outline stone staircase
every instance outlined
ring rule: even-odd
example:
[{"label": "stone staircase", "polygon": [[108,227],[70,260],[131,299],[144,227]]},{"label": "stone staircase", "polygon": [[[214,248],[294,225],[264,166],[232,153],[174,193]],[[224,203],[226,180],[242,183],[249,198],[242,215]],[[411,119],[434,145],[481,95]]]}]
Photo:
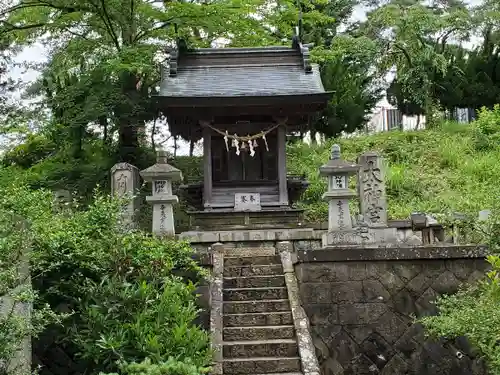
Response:
[{"label": "stone staircase", "polygon": [[256,256],[244,256],[228,253],[224,256],[223,283],[223,340],[222,344],[223,370],[223,375],[252,374],[302,375],[299,352],[282,264],[279,256],[274,255]]}]

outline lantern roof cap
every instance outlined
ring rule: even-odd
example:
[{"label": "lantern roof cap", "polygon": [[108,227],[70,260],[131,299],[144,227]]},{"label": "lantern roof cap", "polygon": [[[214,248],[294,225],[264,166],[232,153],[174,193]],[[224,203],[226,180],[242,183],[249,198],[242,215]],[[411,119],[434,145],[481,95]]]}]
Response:
[{"label": "lantern roof cap", "polygon": [[328,176],[336,174],[354,174],[359,171],[360,165],[355,163],[346,161],[341,158],[341,150],[339,144],[334,144],[332,147],[330,160],[319,168],[321,176]]},{"label": "lantern roof cap", "polygon": [[161,150],[157,152],[157,159],[155,164],[141,171],[140,174],[143,179],[148,182],[156,180],[161,180],[163,179],[173,181],[178,181],[182,180],[182,172],[178,169],[168,163],[168,155],[166,151]]}]

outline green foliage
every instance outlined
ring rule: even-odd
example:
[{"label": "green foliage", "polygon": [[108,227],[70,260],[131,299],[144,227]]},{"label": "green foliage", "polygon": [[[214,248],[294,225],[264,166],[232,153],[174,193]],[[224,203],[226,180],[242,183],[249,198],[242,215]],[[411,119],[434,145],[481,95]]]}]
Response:
[{"label": "green foliage", "polygon": [[478,113],[478,118],[475,122],[475,131],[474,136],[476,149],[485,151],[497,148],[500,143],[500,105],[496,104],[491,111],[483,107]]},{"label": "green foliage", "polygon": [[[171,358],[181,362],[185,361],[199,367],[205,367],[209,361],[208,335],[192,323],[199,312],[196,306],[195,283],[206,275],[192,258],[192,249],[185,243],[154,237],[142,232],[125,232],[120,229],[118,221],[122,203],[99,195],[95,196],[92,203],[85,208],[79,206],[77,202],[65,207],[53,205],[51,192],[41,189],[33,191],[18,180],[10,181],[0,177],[0,208],[24,218],[31,224],[31,259],[32,283],[40,298],[38,302],[42,307],[48,304],[53,311],[68,311],[73,312],[56,331],[62,341],[82,358],[89,373],[117,371],[117,361],[141,362],[148,357],[154,364],[164,362]],[[7,241],[4,246],[17,249],[16,243]],[[0,168],[0,176],[13,170]]]},{"label": "green foliage", "polygon": [[15,373],[19,375],[28,375],[30,370],[25,374],[22,369],[16,368],[10,361],[15,353],[24,345],[24,340],[29,337],[36,338],[41,331],[49,324],[58,322],[61,317],[56,314],[47,306],[43,304],[32,310],[30,316],[21,311],[28,311],[27,306],[37,300],[37,294],[32,288],[29,282],[28,263],[30,259],[30,249],[32,234],[26,222],[6,211],[0,205],[0,296],[2,307],[0,313],[0,375],[10,375]]},{"label": "green foliage", "polygon": [[[229,37],[235,45],[251,45],[276,42],[276,38],[253,15],[264,13],[265,1],[218,0],[209,3],[202,1],[152,3],[144,0],[95,2],[76,2],[72,0],[32,0],[4,7],[0,16],[0,36],[5,36],[9,46],[28,45],[38,41],[41,35],[48,35],[45,41],[49,51],[49,63],[41,70],[42,78],[30,92],[44,95],[43,107],[50,109],[54,118],[61,126],[61,133],[71,146],[73,157],[79,159],[84,141],[99,129],[103,143],[110,152],[116,151],[120,159],[136,164],[140,154],[141,129],[158,115],[150,96],[157,93],[157,83],[160,77],[160,66],[155,54],[179,39],[187,40],[187,46],[208,46],[220,37]],[[293,14],[298,12],[293,5],[289,10]],[[316,17],[320,22],[322,15],[315,12]],[[291,36],[292,30],[287,30],[287,35]],[[275,21],[280,24],[281,16]]]},{"label": "green foliage", "polygon": [[[439,129],[407,132],[396,131],[372,135],[328,140],[325,145],[315,146],[299,143],[288,146],[288,172],[296,174],[305,173],[311,185],[304,194],[299,205],[306,209],[307,218],[312,221],[323,221],[327,219],[327,205],[320,199],[326,188],[326,180],[318,176],[318,168],[329,159],[332,143],[341,144],[343,159],[354,160],[361,153],[371,149],[380,152],[387,162],[387,191],[390,217],[396,219],[407,218],[412,212],[419,211],[447,215],[455,211],[477,215],[478,211],[492,207],[500,192],[497,182],[500,178],[500,169],[497,164],[500,157],[500,148],[497,142],[495,147],[482,152],[476,149],[476,124],[466,125],[451,123],[443,123]],[[497,135],[485,136],[490,140]]]},{"label": "green foliage", "polygon": [[459,2],[442,3],[442,6],[426,5],[419,1],[406,1],[392,0],[369,13],[368,20],[361,31],[370,36],[380,43],[382,51],[381,57],[377,65],[384,72],[395,68],[397,77],[388,94],[390,101],[406,114],[418,114],[425,113],[429,117],[433,114],[434,108],[438,103],[438,96],[436,92],[436,78],[447,73],[451,66],[451,61],[447,59],[445,54],[448,41],[453,39],[459,42],[467,39],[470,30],[471,16],[467,8]]},{"label": "green foliage", "polygon": [[[140,363],[121,363],[120,365],[121,375],[203,375],[209,371],[205,368],[199,367],[189,361],[180,362],[170,357],[166,362],[162,362],[158,364],[152,364],[150,360],[147,359]],[[111,374],[99,374],[102,375],[119,375],[116,373]]]},{"label": "green foliage", "polygon": [[332,98],[327,108],[312,125],[313,129],[329,137],[339,136],[342,132],[350,133],[364,126],[367,120],[367,115],[381,97],[381,89],[377,83],[378,77],[373,67],[373,62],[379,54],[379,48],[375,42],[366,37],[355,37],[348,35],[337,35],[333,39],[329,48],[319,47],[312,52],[313,59],[320,64],[323,84],[326,91],[333,91]]},{"label": "green foliage", "polygon": [[21,144],[13,148],[4,154],[2,158],[2,164],[6,166],[15,165],[24,168],[28,168],[48,157],[55,152],[56,146],[53,142],[42,135],[37,135],[33,134],[28,136],[26,140]]},{"label": "green foliage", "polygon": [[500,250],[500,211],[498,203],[493,207],[492,214],[486,222],[474,222],[470,224],[475,228],[476,240],[488,244],[493,255],[486,257],[491,268],[486,274],[485,278],[474,284],[463,287],[458,293],[448,296],[442,296],[437,299],[436,304],[439,310],[439,315],[426,317],[420,320],[427,330],[428,334],[434,337],[450,337],[465,336],[484,358],[492,375],[500,375],[500,348],[498,344],[498,338],[500,334],[500,313],[498,308],[500,301],[500,258],[498,254]]},{"label": "green foliage", "polygon": [[300,36],[302,41],[335,52],[336,60],[323,63],[322,74],[329,88],[338,92],[325,115],[331,120],[318,122],[317,130],[329,135],[356,128],[364,125],[366,113],[378,98],[378,91],[372,75],[365,72],[373,61],[372,49],[364,49],[362,45],[366,40],[337,35],[342,24],[347,22],[361,0],[344,0],[332,2],[303,0],[299,2],[288,0],[277,3],[264,0],[241,1],[237,0],[162,2],[153,3],[143,0],[76,3],[72,0],[23,0],[18,4],[5,7],[0,16],[0,34],[5,36],[9,46],[30,44],[38,40],[41,35],[50,35],[45,41],[49,48],[48,64],[41,69],[41,79],[29,89],[30,94],[43,94],[42,107],[50,110],[58,130],[52,139],[58,145],[62,143],[69,149],[67,153],[79,163],[86,141],[99,138],[114,162],[117,158],[137,165],[142,155],[144,140],[142,132],[146,123],[160,117],[151,97],[156,94],[161,70],[158,52],[182,40],[187,47],[206,47],[223,38],[233,47],[289,44],[300,17]]}]

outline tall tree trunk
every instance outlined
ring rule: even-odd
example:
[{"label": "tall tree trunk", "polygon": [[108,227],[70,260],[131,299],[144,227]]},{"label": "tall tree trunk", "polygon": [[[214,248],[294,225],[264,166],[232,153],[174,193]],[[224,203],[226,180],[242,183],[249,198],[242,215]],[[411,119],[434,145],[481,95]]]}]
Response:
[{"label": "tall tree trunk", "polygon": [[103,144],[107,147],[109,147],[111,144],[111,138],[109,134],[108,121],[106,117],[107,116],[102,115],[104,116],[99,116],[98,121],[103,130]]},{"label": "tall tree trunk", "polygon": [[317,134],[316,130],[310,130],[311,144],[311,145],[315,145],[317,144],[316,139],[316,134]]},{"label": "tall tree trunk", "polygon": [[138,139],[137,128],[130,118],[125,118],[121,117],[119,125],[119,140],[118,144],[120,161],[127,162],[131,164],[135,164],[138,159],[139,141]]},{"label": "tall tree trunk", "polygon": [[118,150],[120,161],[127,162],[134,165],[138,161],[139,147],[139,140],[138,127],[141,101],[140,95],[137,91],[136,86],[136,76],[129,72],[125,72],[120,76],[123,96],[123,100],[118,110],[119,132]]},{"label": "tall tree trunk", "polygon": [[84,131],[84,125],[77,123],[77,124],[72,126],[73,149],[72,153],[74,158],[77,159],[81,158],[82,152],[83,141]]},{"label": "tall tree trunk", "polygon": [[189,156],[192,157],[194,153],[194,149],[195,143],[193,140],[190,140],[190,143]]},{"label": "tall tree trunk", "polygon": [[156,153],[156,146],[155,141],[156,127],[157,117],[155,116],[152,128],[151,135],[151,142],[153,153]]},{"label": "tall tree trunk", "polygon": [[177,154],[178,145],[177,144],[178,138],[176,135],[174,138],[174,153],[173,155],[174,159],[176,158]]}]

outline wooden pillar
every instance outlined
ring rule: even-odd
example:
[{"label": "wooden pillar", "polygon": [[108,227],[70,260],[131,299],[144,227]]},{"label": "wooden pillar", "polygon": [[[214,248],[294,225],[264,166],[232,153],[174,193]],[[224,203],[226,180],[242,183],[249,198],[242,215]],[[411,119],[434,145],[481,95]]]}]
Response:
[{"label": "wooden pillar", "polygon": [[286,125],[280,125],[277,130],[277,144],[278,170],[279,192],[279,202],[280,206],[289,206],[287,183],[286,158]]},{"label": "wooden pillar", "polygon": [[[212,168],[211,145],[211,129],[207,126],[203,126],[203,148],[204,178],[204,183],[203,200],[205,208],[210,208],[212,199]],[[204,124],[202,121],[202,127]]]}]

